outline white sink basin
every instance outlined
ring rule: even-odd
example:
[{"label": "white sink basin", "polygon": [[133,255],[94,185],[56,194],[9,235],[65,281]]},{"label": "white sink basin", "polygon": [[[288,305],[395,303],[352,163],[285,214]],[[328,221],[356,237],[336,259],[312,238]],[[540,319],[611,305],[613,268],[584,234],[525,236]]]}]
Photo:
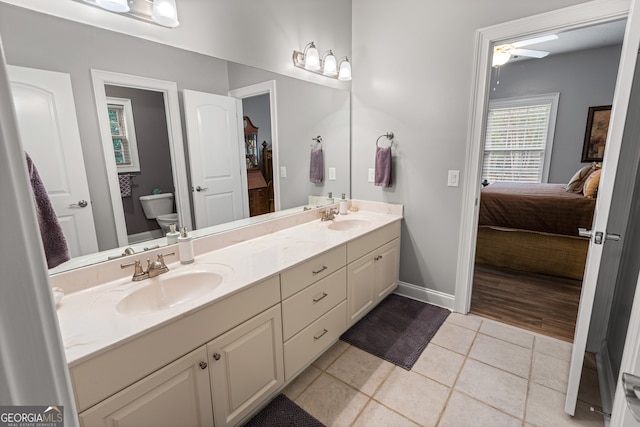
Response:
[{"label": "white sink basin", "polygon": [[196,266],[189,267],[185,270],[171,271],[150,279],[140,282],[141,287],[123,297],[116,305],[116,310],[121,313],[129,315],[147,313],[171,308],[204,296],[217,288],[231,272],[231,268],[217,264],[201,264]]},{"label": "white sink basin", "polygon": [[369,221],[364,219],[358,219],[351,218],[347,219],[334,220],[331,224],[327,225],[329,229],[336,231],[345,231],[354,230],[370,226],[373,224]]}]

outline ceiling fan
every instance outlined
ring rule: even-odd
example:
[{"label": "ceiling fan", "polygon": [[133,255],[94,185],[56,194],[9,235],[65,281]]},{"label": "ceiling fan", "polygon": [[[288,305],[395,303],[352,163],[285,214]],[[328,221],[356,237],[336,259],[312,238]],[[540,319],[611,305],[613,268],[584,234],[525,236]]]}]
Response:
[{"label": "ceiling fan", "polygon": [[494,49],[492,61],[492,66],[497,67],[503,65],[507,62],[514,56],[523,56],[535,58],[545,58],[550,52],[540,50],[522,49],[522,47],[558,39],[558,36],[554,34],[542,36],[511,43],[494,46]]}]

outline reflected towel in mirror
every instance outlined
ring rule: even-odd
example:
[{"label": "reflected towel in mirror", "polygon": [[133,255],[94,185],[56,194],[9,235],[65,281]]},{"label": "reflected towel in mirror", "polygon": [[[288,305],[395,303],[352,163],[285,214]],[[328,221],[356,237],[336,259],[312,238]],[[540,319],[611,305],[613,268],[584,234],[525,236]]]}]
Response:
[{"label": "reflected towel in mirror", "polygon": [[321,183],[324,178],[324,172],[323,151],[321,147],[317,148],[313,148],[311,151],[310,164],[310,182],[315,183]]},{"label": "reflected towel in mirror", "polygon": [[29,155],[25,152],[30,182],[34,198],[37,218],[48,267],[50,269],[69,260],[70,256],[66,240],[59,222],[48,195],[47,191],[33,162]]},{"label": "reflected towel in mirror", "polygon": [[392,154],[391,147],[376,147],[375,170],[375,178],[374,182],[376,186],[388,187],[392,187]]}]

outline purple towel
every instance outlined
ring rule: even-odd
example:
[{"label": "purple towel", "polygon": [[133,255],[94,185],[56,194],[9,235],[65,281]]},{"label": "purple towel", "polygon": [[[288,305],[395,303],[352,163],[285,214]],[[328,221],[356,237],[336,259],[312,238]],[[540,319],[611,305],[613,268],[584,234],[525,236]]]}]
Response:
[{"label": "purple towel", "polygon": [[29,155],[25,152],[30,181],[34,197],[38,222],[49,270],[70,259],[69,253],[66,240],[52,205],[45,187],[34,164]]},{"label": "purple towel", "polygon": [[391,147],[377,147],[376,151],[375,166],[375,180],[374,182],[376,186],[388,187],[392,187],[391,177],[392,179],[392,172],[391,168],[392,164],[392,154]]},{"label": "purple towel", "polygon": [[324,178],[324,171],[323,152],[322,148],[315,148],[311,150],[310,165],[310,182],[315,183],[321,183]]}]

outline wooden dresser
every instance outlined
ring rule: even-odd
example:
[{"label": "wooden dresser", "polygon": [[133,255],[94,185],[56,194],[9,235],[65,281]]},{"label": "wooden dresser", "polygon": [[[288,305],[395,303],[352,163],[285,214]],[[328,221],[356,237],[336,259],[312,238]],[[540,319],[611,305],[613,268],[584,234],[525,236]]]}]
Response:
[{"label": "wooden dresser", "polygon": [[270,212],[267,184],[259,168],[249,168],[247,171],[250,217]]}]

